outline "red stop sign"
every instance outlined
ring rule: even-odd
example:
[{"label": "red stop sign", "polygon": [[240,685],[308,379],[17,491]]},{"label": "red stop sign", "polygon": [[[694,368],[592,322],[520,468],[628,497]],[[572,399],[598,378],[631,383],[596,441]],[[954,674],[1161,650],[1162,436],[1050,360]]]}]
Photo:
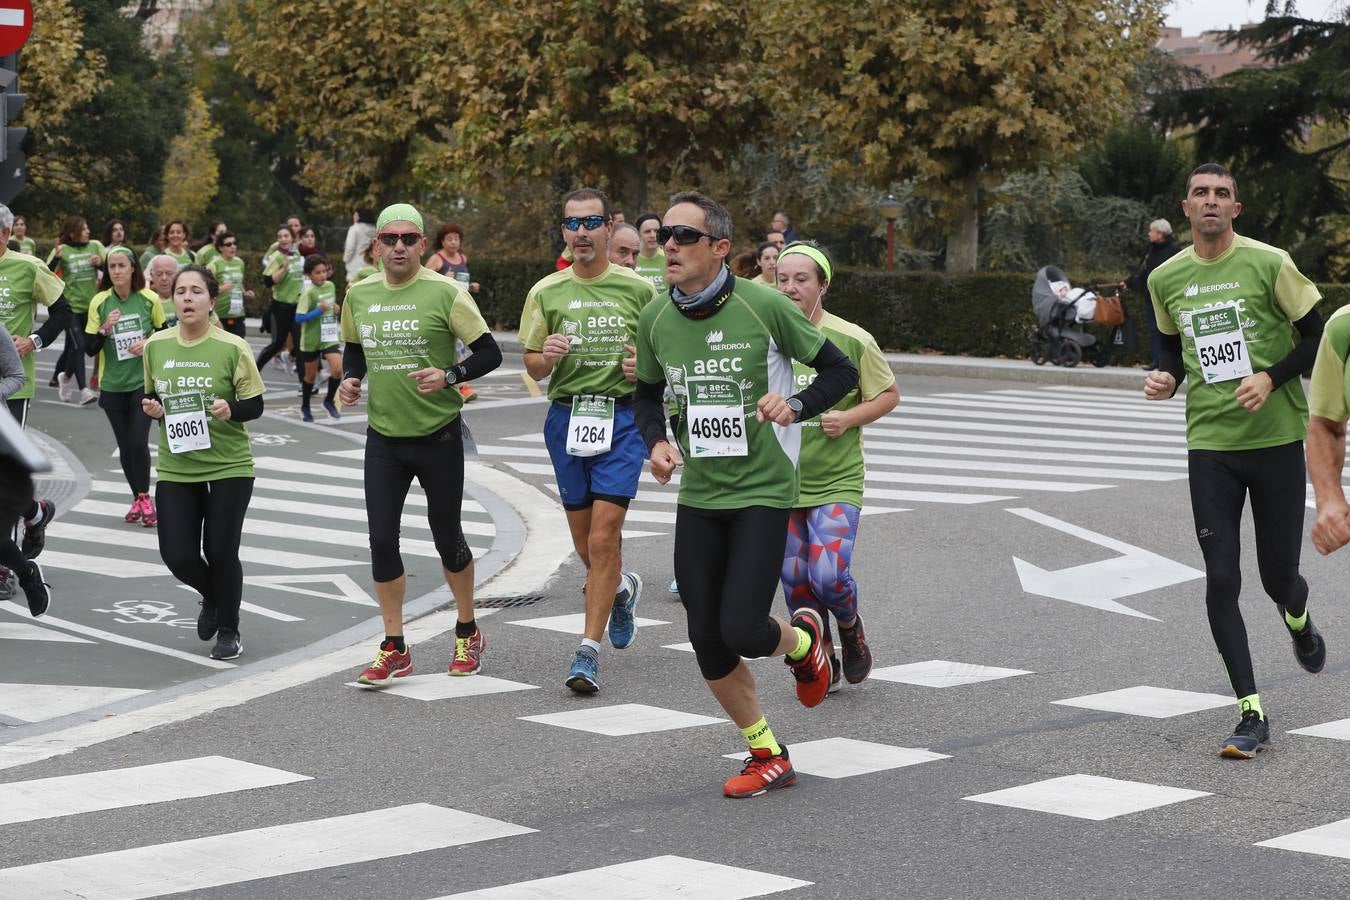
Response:
[{"label": "red stop sign", "polygon": [[0,0],[0,56],[4,56],[17,52],[28,41],[33,25],[33,9],[30,0]]}]

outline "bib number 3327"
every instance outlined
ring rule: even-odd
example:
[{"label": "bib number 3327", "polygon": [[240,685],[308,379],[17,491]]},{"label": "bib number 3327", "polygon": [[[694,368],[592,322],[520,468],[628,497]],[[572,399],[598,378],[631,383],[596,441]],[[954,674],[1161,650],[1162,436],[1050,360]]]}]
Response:
[{"label": "bib number 3327", "polygon": [[567,453],[572,456],[591,457],[608,452],[612,446],[615,404],[613,398],[600,396],[575,396],[573,401],[568,430]]},{"label": "bib number 3327", "polygon": [[1240,316],[1236,303],[1194,313],[1192,319],[1196,352],[1205,383],[1215,383],[1244,378],[1252,374],[1252,367],[1240,321]]}]

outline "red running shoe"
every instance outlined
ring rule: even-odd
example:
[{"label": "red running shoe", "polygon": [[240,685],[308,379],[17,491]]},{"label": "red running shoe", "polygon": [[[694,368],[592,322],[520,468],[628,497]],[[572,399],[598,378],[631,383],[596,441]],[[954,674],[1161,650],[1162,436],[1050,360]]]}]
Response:
[{"label": "red running shoe", "polygon": [[782,745],[780,754],[774,756],[768,748],[751,748],[741,773],[728,779],[724,785],[724,796],[732,798],[748,798],[760,795],[772,790],[789,786],[795,783],[795,772],[790,761],[787,747]]},{"label": "red running shoe", "polygon": [[825,655],[822,637],[823,624],[818,612],[809,608],[803,608],[794,613],[790,621],[792,626],[805,629],[811,637],[811,645],[805,657],[798,661],[793,661],[789,658],[784,658],[797,682],[796,691],[799,701],[807,708],[814,707],[823,701],[828,693],[832,674],[829,658]]},{"label": "red running shoe", "polygon": [[157,526],[157,512],[152,500],[148,494],[141,496],[140,501],[141,501],[142,515],[141,524],[148,528]]},{"label": "red running shoe", "polygon": [[406,648],[402,653],[394,650],[391,644],[385,644],[379,649],[373,662],[358,677],[357,682],[363,686],[376,687],[384,687],[390,685],[394,679],[412,674],[411,647]]},{"label": "red running shoe", "polygon": [[478,673],[481,668],[481,656],[486,648],[486,638],[480,627],[476,629],[473,635],[466,637],[460,637],[456,635],[454,657],[448,669],[448,674],[452,676],[470,676]]}]

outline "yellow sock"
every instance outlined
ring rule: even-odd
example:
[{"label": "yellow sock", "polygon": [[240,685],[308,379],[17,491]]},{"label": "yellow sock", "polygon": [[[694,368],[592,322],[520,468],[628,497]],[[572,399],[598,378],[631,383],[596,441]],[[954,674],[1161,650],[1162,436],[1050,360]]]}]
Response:
[{"label": "yellow sock", "polygon": [[797,636],[798,642],[796,647],[787,653],[788,659],[794,662],[802,660],[807,654],[811,647],[811,636],[806,630],[800,627],[792,626]]},{"label": "yellow sock", "polygon": [[1250,710],[1256,712],[1264,719],[1264,713],[1259,699],[1259,695],[1255,693],[1238,699],[1240,710],[1244,714]]},{"label": "yellow sock", "polygon": [[752,749],[763,748],[769,749],[772,754],[777,755],[782,752],[782,748],[776,741],[773,734],[764,717],[748,727],[740,729]]}]

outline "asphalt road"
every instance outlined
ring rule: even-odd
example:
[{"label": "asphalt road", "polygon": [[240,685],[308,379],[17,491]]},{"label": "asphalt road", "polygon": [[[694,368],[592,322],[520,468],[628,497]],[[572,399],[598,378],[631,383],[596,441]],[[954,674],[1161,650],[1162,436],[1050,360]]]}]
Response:
[{"label": "asphalt road", "polygon": [[[430,616],[414,649],[418,676],[393,693],[351,687],[368,645],[207,692],[120,730],[116,719],[0,751],[0,896],[372,897],[579,897],[1342,897],[1350,892],[1350,791],[1340,773],[1350,714],[1344,648],[1350,615],[1337,600],[1345,561],[1304,550],[1312,613],[1330,643],[1327,671],[1311,677],[1297,667],[1273,605],[1261,594],[1247,525],[1244,609],[1274,748],[1250,763],[1220,760],[1215,749],[1238,719],[1207,625],[1186,487],[1180,405],[1146,405],[1125,391],[905,376],[900,410],[868,432],[868,503],[854,564],[877,671],[810,711],[797,705],[790,676],[776,658],[752,662],[769,720],[799,769],[797,785],[751,801],[724,800],[719,791],[744,746],[699,679],[669,579],[674,490],[645,484],[629,519],[625,564],[645,578],[638,639],[629,650],[601,652],[601,693],[578,698],[562,686],[577,636],[568,617],[580,613],[581,566],[567,562],[529,604],[482,618],[490,643],[481,677],[447,679],[448,620]],[[484,463],[548,493],[550,482],[537,436],[545,409],[517,373],[499,376],[465,412]],[[513,571],[528,574],[544,538],[536,525]],[[560,508],[543,502],[532,513],[564,530]],[[59,673],[61,643],[44,664]]]}]

